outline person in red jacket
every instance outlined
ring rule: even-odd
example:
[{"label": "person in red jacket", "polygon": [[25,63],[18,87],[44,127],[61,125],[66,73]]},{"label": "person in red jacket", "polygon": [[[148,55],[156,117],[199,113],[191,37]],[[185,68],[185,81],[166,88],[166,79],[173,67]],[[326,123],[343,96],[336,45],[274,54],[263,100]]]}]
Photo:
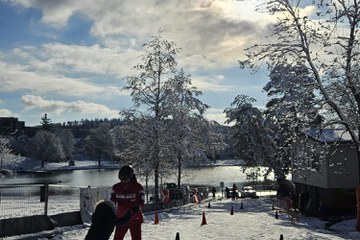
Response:
[{"label": "person in red jacket", "polygon": [[141,240],[141,225],[143,222],[143,214],[142,209],[144,206],[144,193],[143,188],[141,184],[137,182],[134,172],[134,169],[129,165],[125,165],[119,170],[118,177],[121,181],[112,186],[111,200],[116,204],[117,210],[117,217],[122,217],[126,215],[129,210],[132,214],[130,221],[127,224],[123,225],[116,226],[114,240],[122,240],[126,234],[129,229],[132,239],[133,240]]}]

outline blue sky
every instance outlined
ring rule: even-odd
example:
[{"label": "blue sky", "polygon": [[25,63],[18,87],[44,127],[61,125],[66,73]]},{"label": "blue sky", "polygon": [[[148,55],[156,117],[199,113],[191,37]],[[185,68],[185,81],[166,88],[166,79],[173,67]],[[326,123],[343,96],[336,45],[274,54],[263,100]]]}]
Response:
[{"label": "blue sky", "polygon": [[186,73],[191,75],[193,85],[203,92],[201,100],[212,107],[205,113],[208,120],[216,120],[223,125],[224,119],[223,110],[229,106],[237,94],[245,94],[256,99],[258,107],[266,104],[266,95],[261,90],[268,80],[266,71],[260,71],[253,76],[249,70],[240,70],[238,60],[244,58],[244,48],[261,41],[271,20],[268,15],[256,13],[254,9],[262,1],[252,0],[172,0],[165,1],[153,0],[61,0],[54,1],[28,0],[0,0],[0,117],[12,116],[26,122],[26,126],[38,125],[45,112],[53,122],[64,122],[83,119],[106,118],[117,118],[120,110],[131,106],[131,100],[126,92],[120,90],[124,85],[123,77],[135,74],[132,69],[142,52],[142,44],[148,42],[151,36],[156,35],[159,29],[163,29],[165,38],[174,41],[181,51],[178,56],[179,68],[183,68]]}]

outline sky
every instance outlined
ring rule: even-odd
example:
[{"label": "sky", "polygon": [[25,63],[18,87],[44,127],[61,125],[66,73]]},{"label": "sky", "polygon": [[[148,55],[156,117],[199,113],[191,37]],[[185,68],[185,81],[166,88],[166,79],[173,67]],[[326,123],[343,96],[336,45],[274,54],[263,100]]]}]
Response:
[{"label": "sky", "polygon": [[253,75],[249,69],[241,70],[237,61],[244,58],[244,49],[264,37],[267,24],[271,23],[269,16],[255,12],[255,7],[264,0],[174,0],[170,1],[148,0],[60,0],[54,1],[32,0],[0,0],[0,117],[17,117],[28,126],[39,125],[45,112],[54,124],[83,119],[119,118],[119,110],[131,107],[132,103],[128,92],[123,91],[124,77],[136,74],[133,69],[143,52],[142,44],[146,43],[162,29],[164,39],[172,41],[182,50],[177,57],[179,68],[183,68],[186,74],[190,74],[194,86],[204,94],[199,99],[210,106],[205,118],[223,123],[225,119],[223,110],[228,107],[237,95],[244,94],[257,99],[255,105],[260,107],[266,105],[266,96],[262,89],[268,80],[266,70],[261,70]]}]

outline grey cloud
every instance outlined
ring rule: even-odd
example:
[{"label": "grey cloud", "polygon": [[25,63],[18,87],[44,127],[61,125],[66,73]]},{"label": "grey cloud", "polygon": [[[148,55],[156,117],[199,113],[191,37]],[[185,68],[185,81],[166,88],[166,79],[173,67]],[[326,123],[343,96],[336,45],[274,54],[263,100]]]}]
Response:
[{"label": "grey cloud", "polygon": [[56,23],[56,21],[66,21],[72,14],[77,13],[83,14],[93,21],[91,33],[100,39],[104,45],[111,44],[110,48],[129,47],[136,49],[149,40],[149,36],[155,34],[159,28],[162,28],[167,36],[176,42],[183,50],[184,54],[189,55],[200,55],[207,56],[211,61],[207,64],[224,65],[236,62],[234,55],[236,51],[240,55],[242,51],[245,47],[239,42],[238,46],[228,46],[226,41],[233,41],[244,37],[248,39],[257,38],[258,34],[263,32],[258,25],[258,22],[249,19],[229,17],[225,11],[220,5],[235,1],[205,0],[174,0],[170,1],[152,0],[128,0],[120,1],[116,0],[98,1],[91,1],[71,0],[66,1],[24,0],[28,4],[42,9],[44,15],[44,19],[48,19],[50,23]]}]

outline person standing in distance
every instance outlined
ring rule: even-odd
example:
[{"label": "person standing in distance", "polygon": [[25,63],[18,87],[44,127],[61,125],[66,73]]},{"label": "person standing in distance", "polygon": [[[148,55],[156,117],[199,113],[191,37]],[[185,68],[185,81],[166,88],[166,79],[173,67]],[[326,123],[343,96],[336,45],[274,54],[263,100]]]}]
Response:
[{"label": "person standing in distance", "polygon": [[141,184],[137,182],[136,177],[134,173],[134,169],[129,165],[125,165],[119,170],[118,177],[120,181],[112,186],[111,200],[116,204],[117,210],[117,217],[123,217],[130,210],[132,216],[130,220],[127,224],[117,226],[115,230],[114,240],[123,240],[128,230],[130,230],[131,238],[133,240],[141,240],[141,225],[143,222],[143,214],[142,209],[144,206],[144,193],[143,188]]}]

